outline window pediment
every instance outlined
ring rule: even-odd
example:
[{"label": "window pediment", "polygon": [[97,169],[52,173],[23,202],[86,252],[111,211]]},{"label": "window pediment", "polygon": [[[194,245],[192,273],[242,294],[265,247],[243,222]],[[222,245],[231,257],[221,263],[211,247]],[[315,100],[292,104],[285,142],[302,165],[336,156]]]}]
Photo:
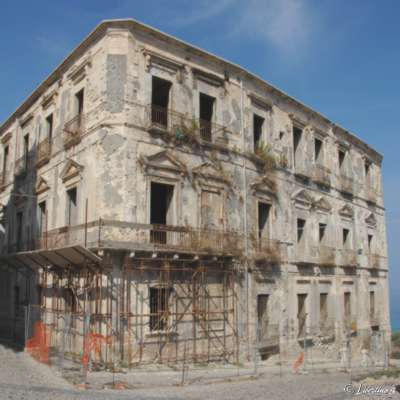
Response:
[{"label": "window pediment", "polygon": [[36,184],[35,189],[36,195],[41,194],[45,192],[50,189],[47,182],[44,178],[40,177],[39,178]]},{"label": "window pediment", "polygon": [[266,194],[273,197],[276,195],[276,185],[274,181],[272,180],[267,176],[264,176],[260,178],[255,180],[250,186],[253,192],[253,194],[259,193]]},{"label": "window pediment", "polygon": [[64,167],[60,175],[61,179],[65,182],[73,178],[79,177],[81,174],[84,168],[83,166],[72,160],[69,160]]},{"label": "window pediment", "polygon": [[177,173],[183,175],[187,175],[187,169],[184,163],[177,158],[177,157],[167,150],[165,150],[149,156],[142,155],[139,161],[142,164],[146,171],[149,171],[149,169],[162,170]]},{"label": "window pediment", "polygon": [[220,168],[212,163],[207,162],[195,168],[194,168],[192,172],[195,178],[202,178],[208,180],[212,180],[225,183],[230,183],[231,181],[229,176]]},{"label": "window pediment", "polygon": [[313,203],[313,199],[306,190],[302,189],[298,191],[292,196],[292,200],[295,204],[297,206],[301,208],[309,209],[312,207]]},{"label": "window pediment", "polygon": [[342,207],[339,211],[339,214],[343,217],[347,218],[348,219],[353,219],[354,213],[353,208],[348,205],[346,203],[346,205]]},{"label": "window pediment", "polygon": [[332,209],[332,207],[330,203],[323,197],[321,197],[318,201],[314,202],[314,207],[319,211],[325,212],[327,213],[331,211]]},{"label": "window pediment", "polygon": [[375,228],[377,224],[376,218],[374,214],[372,213],[368,215],[368,216],[365,220],[366,224],[370,227]]}]

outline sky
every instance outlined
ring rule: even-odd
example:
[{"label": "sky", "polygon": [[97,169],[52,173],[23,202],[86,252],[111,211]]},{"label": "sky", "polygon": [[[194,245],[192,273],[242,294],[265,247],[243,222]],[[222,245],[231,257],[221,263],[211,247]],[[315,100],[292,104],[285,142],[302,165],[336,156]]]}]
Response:
[{"label": "sky", "polygon": [[398,126],[400,122],[400,43],[400,2],[387,0],[178,0],[78,0],[36,1],[1,0],[0,20],[0,121],[4,121],[82,39],[103,19],[122,18],[134,18],[241,65],[354,133],[384,155],[383,174],[391,275],[392,324],[400,330],[400,276],[399,267],[400,245],[399,168],[400,139]]}]

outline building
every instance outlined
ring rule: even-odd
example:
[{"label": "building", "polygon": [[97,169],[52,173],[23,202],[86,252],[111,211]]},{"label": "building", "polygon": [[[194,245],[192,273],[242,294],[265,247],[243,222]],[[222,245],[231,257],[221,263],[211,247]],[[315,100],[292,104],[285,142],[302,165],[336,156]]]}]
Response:
[{"label": "building", "polygon": [[[131,365],[148,362],[207,361],[222,360],[235,362],[253,357],[253,348],[264,360],[277,353],[296,358],[307,338],[321,338],[334,349],[341,349],[351,337],[354,350],[371,350],[371,339],[384,333],[385,346],[390,337],[386,232],[381,180],[381,155],[345,129],[242,68],[133,20],[103,21],[0,127],[2,172],[0,201],[2,205],[1,270],[3,287],[0,293],[2,330],[17,337],[31,338],[38,321],[52,334],[52,347],[68,349],[69,354],[83,354],[88,339],[98,340],[100,350],[89,356],[106,364],[113,357]],[[62,342],[67,330],[69,337],[68,344]]]}]

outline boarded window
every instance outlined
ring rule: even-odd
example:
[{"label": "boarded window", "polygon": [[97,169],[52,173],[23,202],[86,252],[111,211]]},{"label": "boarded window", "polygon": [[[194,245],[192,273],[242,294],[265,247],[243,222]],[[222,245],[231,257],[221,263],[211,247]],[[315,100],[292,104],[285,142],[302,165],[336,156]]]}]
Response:
[{"label": "boarded window", "polygon": [[307,294],[299,294],[297,295],[298,301],[298,336],[301,337],[305,336],[306,332],[306,319],[307,315],[306,310],[306,306]]},{"label": "boarded window", "polygon": [[328,294],[326,293],[320,293],[320,321],[321,327],[325,327],[328,317]]},{"label": "boarded window", "polygon": [[222,215],[223,211],[222,196],[220,192],[209,190],[202,190],[201,195],[201,224],[203,229],[216,230],[221,230],[223,227],[223,219]]},{"label": "boarded window", "polygon": [[351,316],[351,292],[345,292],[344,295],[344,314],[345,320],[346,322],[350,322]]},{"label": "boarded window", "polygon": [[375,316],[375,293],[374,291],[370,291],[370,318],[374,318]]},{"label": "boarded window", "polygon": [[169,297],[171,292],[171,288],[159,288],[151,287],[149,299],[150,303],[150,318],[149,325],[150,331],[166,330],[168,326]]},{"label": "boarded window", "polygon": [[269,295],[265,295],[263,294],[257,296],[257,302],[258,324],[258,332],[260,344],[263,344],[263,341],[267,340],[268,336],[268,321],[269,323],[268,307]]}]

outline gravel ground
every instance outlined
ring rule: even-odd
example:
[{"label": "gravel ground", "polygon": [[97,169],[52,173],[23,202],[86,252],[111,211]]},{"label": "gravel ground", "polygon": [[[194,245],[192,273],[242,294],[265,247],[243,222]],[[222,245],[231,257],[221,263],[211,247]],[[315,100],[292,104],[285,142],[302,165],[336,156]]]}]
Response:
[{"label": "gravel ground", "polygon": [[[79,390],[59,376],[54,370],[33,360],[30,356],[22,352],[18,352],[0,345],[0,400],[51,400],[80,399],[84,400],[97,399],[101,400],[106,399],[141,399],[146,400],[165,399],[180,399],[185,400],[208,399],[235,400],[243,399],[294,400],[343,400],[352,398],[351,395],[345,393],[343,389],[349,382],[349,376],[339,372],[313,375],[286,375],[282,377],[263,374],[257,378],[242,377],[218,383],[206,384],[192,384],[181,387],[175,386],[157,386],[157,374],[154,375],[154,386],[145,388],[130,387],[130,389],[121,391],[113,390]],[[393,399],[400,399],[400,395],[394,394]],[[364,396],[356,396],[360,400]],[[371,395],[368,399],[375,399]],[[387,398],[381,396],[376,398]]]}]

